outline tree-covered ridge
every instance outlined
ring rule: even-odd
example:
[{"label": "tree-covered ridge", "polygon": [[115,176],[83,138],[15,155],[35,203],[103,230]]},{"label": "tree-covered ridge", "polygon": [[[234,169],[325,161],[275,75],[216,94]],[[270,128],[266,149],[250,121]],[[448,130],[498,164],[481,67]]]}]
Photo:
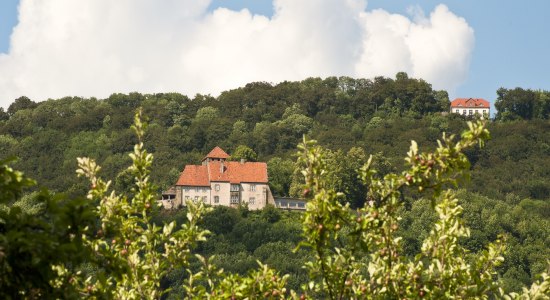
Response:
[{"label": "tree-covered ridge", "polygon": [[[251,83],[244,87],[224,92],[217,97],[197,94],[193,99],[180,94],[114,94],[104,100],[69,97],[36,103],[25,97],[18,98],[0,117],[0,157],[18,156],[20,160],[15,165],[52,189],[82,196],[86,188],[77,180],[68,176],[76,166],[75,159],[79,156],[93,156],[102,164],[107,175],[117,178],[116,183],[123,186],[128,179],[121,167],[130,162],[124,153],[132,149],[135,139],[129,128],[133,111],[141,106],[151,125],[145,137],[146,148],[157,155],[151,178],[163,189],[174,182],[184,165],[195,163],[214,146],[220,146],[232,154],[240,146],[246,146],[254,151],[261,161],[282,160],[269,165],[278,167],[276,172],[269,171],[273,178],[290,178],[276,173],[288,174],[294,147],[305,133],[333,151],[341,150],[346,153],[353,147],[361,148],[367,153],[380,153],[393,165],[400,165],[401,150],[408,140],[415,139],[422,143],[433,143],[441,131],[458,132],[464,120],[456,115],[442,116],[438,113],[448,111],[449,103],[446,91],[433,91],[426,81],[410,78],[404,73],[398,73],[395,79],[378,77],[373,80],[343,77],[311,78],[298,82],[285,82],[275,85],[267,83]],[[499,152],[512,154],[502,158],[505,165],[516,164],[518,154],[527,173],[517,174],[520,182],[513,187],[521,197],[535,195],[540,198],[549,188],[543,168],[531,174],[528,168],[547,165],[543,155],[548,155],[545,122],[523,123],[491,123],[488,128],[495,127],[495,141],[489,144],[489,152],[494,142],[510,149]],[[289,195],[291,182],[278,180],[273,182],[272,189],[280,195]],[[496,103],[509,103],[511,96],[499,90],[502,95]],[[540,104],[534,118],[548,118]],[[499,169],[502,163],[483,165],[483,170]],[[546,99],[547,92],[521,91],[538,95],[538,99]],[[522,136],[501,138],[509,129]],[[530,178],[532,183],[521,184],[521,178]],[[477,157],[470,156],[475,168],[478,163]],[[509,185],[498,183],[498,187],[506,190]],[[542,163],[531,163],[536,156]],[[513,109],[518,105],[507,105]],[[525,127],[530,127],[527,135]]]},{"label": "tree-covered ridge", "polygon": [[253,149],[263,161],[275,156],[288,158],[304,133],[331,143],[335,147],[350,148],[355,141],[361,139],[368,126],[376,126],[380,118],[403,116],[419,117],[434,112],[447,111],[448,99],[445,92],[432,90],[430,85],[423,80],[411,79],[401,72],[396,79],[378,77],[372,80],[343,77],[310,78],[300,82],[285,82],[275,85],[267,83],[251,83],[244,87],[224,92],[216,98],[206,95],[196,95],[193,99],[180,94],[114,94],[104,100],[69,97],[36,103],[25,97],[18,98],[0,119],[0,156],[13,155],[20,157],[17,167],[34,176],[43,184],[56,190],[83,193],[84,189],[73,179],[59,174],[69,174],[75,166],[75,158],[84,155],[95,156],[110,176],[116,177],[124,164],[129,162],[124,153],[132,149],[135,139],[129,128],[133,111],[138,107],[144,107],[144,114],[150,118],[151,126],[145,138],[147,149],[157,154],[158,159],[153,172],[153,179],[164,187],[175,178],[183,165],[194,162],[215,146],[220,146],[231,153],[241,144]]},{"label": "tree-covered ridge", "polygon": [[550,92],[546,91],[536,90],[518,88],[510,89],[501,88],[497,90],[497,97],[495,105],[498,111],[496,118],[500,120],[507,120],[524,119],[528,120],[535,119],[550,119]]},{"label": "tree-covered ridge", "polygon": [[[284,82],[279,84],[253,83],[241,88],[225,92],[217,97],[197,95],[192,99],[179,94],[114,94],[104,100],[69,97],[37,103],[21,97],[5,112],[0,114],[0,159],[13,156],[20,158],[12,165],[35,179],[42,185],[73,198],[86,195],[89,186],[86,182],[73,176],[77,157],[92,156],[102,168],[101,176],[113,179],[112,187],[132,194],[133,175],[125,167],[132,162],[126,153],[132,151],[137,139],[130,127],[135,109],[141,105],[150,125],[143,138],[145,149],[155,154],[150,179],[158,187],[156,193],[173,184],[185,164],[195,164],[215,145],[221,146],[236,157],[248,157],[267,162],[271,188],[275,194],[303,196],[302,181],[295,169],[295,149],[305,133],[325,148],[325,158],[330,167],[331,188],[346,195],[338,200],[355,208],[364,205],[367,187],[359,178],[357,169],[373,154],[373,164],[381,176],[403,170],[403,156],[410,140],[415,140],[425,148],[434,147],[442,132],[458,133],[465,127],[465,118],[452,114],[441,114],[449,109],[445,92],[432,90],[427,83],[398,74],[396,79],[379,77],[373,80],[342,78],[312,78],[299,82]],[[471,163],[472,180],[461,193],[460,204],[466,208],[464,218],[471,231],[470,237],[461,241],[467,249],[475,253],[503,233],[506,237],[505,263],[497,269],[511,291],[533,282],[546,267],[546,258],[550,256],[549,223],[550,209],[550,127],[546,115],[535,113],[530,121],[519,117],[498,119],[486,125],[493,135],[483,150],[471,148],[464,151]],[[256,259],[268,257],[256,248],[295,246],[296,228],[299,224],[292,217],[284,218],[285,225],[263,221],[253,213],[243,213],[231,232],[221,233],[209,228],[214,234],[205,247],[199,246],[200,253],[222,255],[237,272],[247,271]],[[403,219],[399,229],[406,241],[404,248],[405,254],[417,253],[428,232],[426,226],[434,215],[430,213],[429,204],[415,192],[407,191],[404,195]],[[29,194],[17,204],[26,210],[43,212],[41,206],[30,205],[37,194]],[[260,233],[243,234],[253,228],[262,228],[274,235],[244,242],[252,236],[259,237]],[[295,276],[288,279],[292,287],[298,286],[303,274],[290,272]],[[425,107],[414,103],[423,99],[432,104]],[[277,266],[283,273],[290,267]],[[237,245],[234,252],[226,245]],[[29,190],[39,192],[39,188],[34,187]],[[548,92],[537,91],[541,96]]]},{"label": "tree-covered ridge", "polygon": [[[90,185],[86,200],[58,200],[47,194],[35,199],[37,204],[46,203],[47,210],[34,216],[15,205],[20,199],[22,188],[33,183],[3,163],[0,167],[0,204],[0,245],[1,295],[5,298],[49,298],[156,299],[172,291],[161,283],[172,275],[171,271],[184,270],[176,284],[181,290],[172,296],[199,299],[314,299],[461,298],[546,299],[550,294],[550,277],[545,274],[529,288],[524,288],[521,293],[505,294],[502,281],[496,280],[496,267],[501,263],[503,246],[499,241],[478,253],[471,253],[458,241],[462,237],[468,237],[470,232],[462,220],[462,209],[449,186],[468,178],[469,161],[462,151],[486,140],[490,133],[480,124],[469,123],[470,130],[463,133],[460,141],[455,142],[452,136],[444,137],[434,152],[421,152],[414,140],[406,157],[407,163],[403,172],[378,176],[371,159],[359,170],[363,181],[368,188],[368,202],[357,210],[350,210],[348,205],[337,200],[343,195],[333,189],[323,148],[308,140],[299,146],[298,161],[304,180],[304,195],[309,201],[302,219],[303,240],[299,249],[310,252],[314,258],[301,261],[309,276],[299,289],[289,289],[289,278],[261,263],[246,274],[231,273],[218,268],[213,257],[197,254],[193,263],[192,254],[198,242],[206,240],[210,232],[199,227],[206,210],[202,203],[187,202],[186,220],[178,227],[176,221],[153,223],[155,195],[149,179],[153,156],[143,148],[144,126],[137,114],[134,126],[139,141],[130,155],[132,163],[128,170],[134,180],[131,194],[111,190],[110,182],[98,177],[100,167],[90,158],[79,158],[77,174],[88,178]],[[404,202],[401,194],[408,189],[416,190],[427,198],[436,217],[417,255],[407,256],[398,232]],[[272,223],[280,220],[280,214],[271,207],[261,212],[260,219]],[[58,251],[60,259],[50,257],[48,253],[33,251],[34,246],[50,240],[49,249]],[[220,232],[227,232],[220,222],[229,221],[220,214],[213,216],[211,228]],[[61,230],[52,235],[44,218],[58,221]],[[258,255],[270,254],[268,250],[257,246]],[[25,270],[32,268],[36,273],[19,272],[18,265]],[[34,230],[35,236],[31,239],[22,233]],[[84,215],[88,221],[97,218],[95,223],[79,222]],[[270,250],[286,250],[284,244]],[[28,247],[16,248],[15,241]],[[34,219],[39,222],[21,222]]]}]

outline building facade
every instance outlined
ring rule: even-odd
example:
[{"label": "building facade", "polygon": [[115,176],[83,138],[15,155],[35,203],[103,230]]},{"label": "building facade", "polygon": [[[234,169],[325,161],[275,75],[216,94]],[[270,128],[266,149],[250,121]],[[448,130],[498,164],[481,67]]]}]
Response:
[{"label": "building facade", "polygon": [[306,207],[307,201],[303,199],[288,197],[275,197],[274,202],[275,200],[275,207],[281,209],[288,210],[292,210],[305,211]]},{"label": "building facade", "polygon": [[451,113],[455,113],[460,114],[466,116],[473,116],[477,115],[483,118],[489,118],[490,114],[490,104],[487,100],[480,98],[457,98],[451,102]]},{"label": "building facade", "polygon": [[233,207],[245,204],[251,209],[261,209],[268,204],[275,204],[273,197],[268,185],[268,181],[267,164],[263,162],[228,161],[229,155],[219,147],[215,147],[202,161],[202,165],[186,165],[175,185],[175,196],[173,202],[174,206],[185,205],[186,201],[200,201],[213,206],[221,205]]}]

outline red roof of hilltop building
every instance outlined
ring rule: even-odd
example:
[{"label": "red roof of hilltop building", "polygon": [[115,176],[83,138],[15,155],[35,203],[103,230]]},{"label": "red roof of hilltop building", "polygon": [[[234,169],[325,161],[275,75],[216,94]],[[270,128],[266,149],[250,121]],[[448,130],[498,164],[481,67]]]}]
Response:
[{"label": "red roof of hilltop building", "polygon": [[480,98],[457,98],[451,102],[451,106],[452,108],[463,107],[471,107],[486,108],[490,108],[490,104],[487,100]]},{"label": "red roof of hilltop building", "polygon": [[[177,182],[176,185],[181,186],[210,186],[210,182],[214,181],[221,182],[229,182],[235,184],[239,184],[244,182],[249,183],[268,183],[267,164],[263,162],[245,162],[225,161],[230,156],[219,147],[215,147],[203,160],[203,165],[186,165]],[[208,160],[209,158],[215,160]]]}]

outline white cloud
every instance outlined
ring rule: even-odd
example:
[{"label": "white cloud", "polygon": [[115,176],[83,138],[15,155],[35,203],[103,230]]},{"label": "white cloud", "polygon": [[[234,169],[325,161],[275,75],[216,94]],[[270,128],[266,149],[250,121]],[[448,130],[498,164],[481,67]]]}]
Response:
[{"label": "white cloud", "polygon": [[356,77],[393,76],[396,72],[405,71],[416,77],[422,77],[439,89],[454,89],[465,80],[474,43],[473,31],[464,20],[450,12],[446,6],[440,5],[427,17],[415,7],[413,19],[381,10],[368,11],[364,0],[314,0],[274,0],[275,15],[271,18],[251,14],[248,10],[234,11],[221,8],[208,13],[209,0],[80,0],[51,0],[47,1],[21,0],[19,12],[19,23],[11,36],[11,47],[8,54],[0,54],[0,105],[6,107],[17,97],[25,95],[36,101],[73,95],[105,97],[114,92],[166,92],[175,91],[190,95],[198,92],[215,94],[254,81],[300,80],[310,76],[337,76],[344,75]]},{"label": "white cloud", "polygon": [[433,84],[434,88],[452,91],[458,87],[466,78],[469,67],[470,56],[474,46],[474,33],[463,18],[458,17],[448,10],[445,5],[438,5],[428,19],[418,7],[414,7],[409,10],[413,15],[414,21],[401,15],[391,14],[383,10],[376,10],[362,14],[365,36],[363,40],[363,49],[362,56],[356,67],[356,76],[374,77],[378,75],[391,76],[400,71],[405,71],[412,76],[422,78]]}]

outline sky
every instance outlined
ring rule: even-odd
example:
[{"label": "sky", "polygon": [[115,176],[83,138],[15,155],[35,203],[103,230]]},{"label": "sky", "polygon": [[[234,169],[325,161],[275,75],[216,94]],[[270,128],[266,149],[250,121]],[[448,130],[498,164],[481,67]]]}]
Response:
[{"label": "sky", "polygon": [[526,88],[550,90],[550,20],[547,16],[550,6],[549,0],[512,1],[508,0],[368,0],[116,0],[1,0],[0,5],[0,106],[6,108],[18,97],[24,95],[35,101],[72,96],[104,98],[115,92],[127,93],[134,91],[145,93],[178,92],[191,96],[197,93],[217,95],[222,91],[239,87],[254,81],[280,82],[286,80],[302,80],[308,77],[349,76],[357,78],[394,77],[397,72],[404,71],[411,77],[426,79],[436,89],[448,90],[451,99],[458,97],[484,98],[494,103],[497,88]]}]

